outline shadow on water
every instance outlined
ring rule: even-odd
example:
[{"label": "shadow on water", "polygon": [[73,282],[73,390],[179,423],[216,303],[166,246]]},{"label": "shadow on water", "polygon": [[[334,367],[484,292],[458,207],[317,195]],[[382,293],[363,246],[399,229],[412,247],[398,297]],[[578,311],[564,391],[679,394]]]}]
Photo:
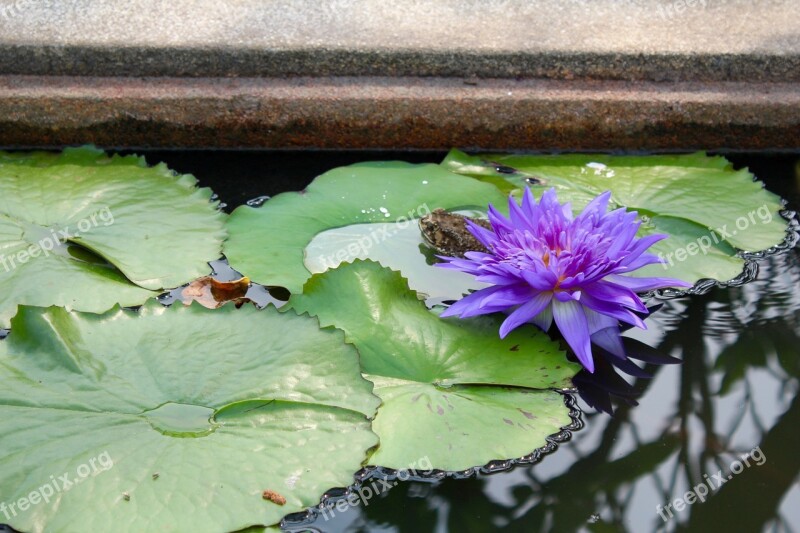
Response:
[{"label": "shadow on water", "polygon": [[[759,280],[742,288],[716,290],[706,295],[671,301],[640,338],[652,341],[659,351],[683,358],[685,364],[673,366],[645,365],[655,378],[632,380],[641,395],[639,407],[620,403],[613,417],[587,410],[584,416],[586,428],[540,464],[500,474],[464,480],[445,480],[433,483],[407,483],[339,515],[314,524],[322,531],[570,531],[795,531],[800,525],[800,489],[797,483],[800,460],[796,452],[800,439],[798,383],[800,376],[800,251],[766,260]],[[674,501],[702,483],[710,494],[677,512]],[[736,475],[730,465],[750,452],[749,465]],[[724,482],[719,488],[715,477],[721,471]],[[663,508],[673,502],[669,513]]]}]

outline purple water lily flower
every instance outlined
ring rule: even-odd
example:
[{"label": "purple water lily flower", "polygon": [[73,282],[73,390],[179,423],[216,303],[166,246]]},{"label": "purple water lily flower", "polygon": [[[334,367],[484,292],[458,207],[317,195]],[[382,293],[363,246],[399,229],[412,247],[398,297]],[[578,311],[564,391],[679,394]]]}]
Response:
[{"label": "purple water lily flower", "polygon": [[464,258],[441,257],[448,262],[437,265],[473,274],[477,281],[492,284],[467,296],[454,304],[441,315],[467,317],[498,312],[510,313],[500,327],[501,338],[522,324],[533,323],[547,332],[554,320],[566,341],[587,371],[594,372],[591,341],[622,359],[625,354],[620,336],[619,321],[646,329],[640,316],[648,313],[637,293],[668,287],[688,287],[692,285],[676,279],[657,277],[630,277],[625,275],[646,265],[663,262],[656,255],[645,253],[652,244],[668,237],[660,234],[635,238],[640,223],[636,212],[626,212],[624,207],[607,213],[610,191],[603,193],[590,202],[578,216],[574,218],[570,204],[559,204],[555,189],[545,191],[538,205],[530,189],[526,188],[520,207],[511,196],[509,200],[510,220],[490,205],[488,214],[492,231],[468,222],[469,230],[490,252],[467,252]]}]

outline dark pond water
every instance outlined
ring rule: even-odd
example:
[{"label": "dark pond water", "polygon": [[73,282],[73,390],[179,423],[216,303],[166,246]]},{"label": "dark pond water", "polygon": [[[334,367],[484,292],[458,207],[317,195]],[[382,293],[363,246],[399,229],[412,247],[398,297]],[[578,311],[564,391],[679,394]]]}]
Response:
[{"label": "dark pond water", "polygon": [[[638,394],[638,406],[619,404],[614,416],[596,412],[579,400],[585,427],[538,464],[491,475],[427,482],[403,482],[342,513],[320,518],[308,527],[321,531],[422,532],[547,531],[637,532],[656,531],[800,531],[800,395],[800,249],[761,260],[758,280],[738,288],[717,288],[702,296],[670,300],[648,322],[649,330],[628,333],[665,353],[684,360],[683,365],[647,366],[654,379],[629,379]],[[151,163],[166,161],[171,168],[196,175],[203,185],[212,187],[229,209],[254,197],[301,189],[315,176],[333,167],[366,160],[440,161],[444,153],[332,152],[144,152]],[[773,191],[790,200],[790,209],[800,209],[800,169],[797,155],[738,155],[727,156],[738,166],[748,166]],[[686,493],[703,483],[706,488],[696,488],[693,498]],[[749,453],[748,467],[740,457]]]},{"label": "dark pond water", "polygon": [[[319,517],[311,527],[323,531],[419,532],[564,531],[800,531],[800,404],[800,248],[761,261],[757,280],[739,288],[717,288],[705,295],[668,301],[648,322],[650,330],[628,334],[684,361],[683,365],[647,366],[654,379],[629,379],[639,395],[639,406],[619,405],[614,416],[596,412],[581,402],[585,427],[539,464],[468,479],[401,483],[360,505],[331,517]],[[151,162],[164,161],[177,170],[195,174],[204,185],[211,186],[231,208],[254,197],[303,188],[315,176],[331,168],[363,160],[441,161],[443,153],[368,153],[148,152]],[[797,155],[727,155],[738,167],[747,166],[773,191],[788,199],[791,210],[800,208],[800,169]],[[674,504],[696,486],[694,503]],[[748,467],[740,458],[749,452]]]}]

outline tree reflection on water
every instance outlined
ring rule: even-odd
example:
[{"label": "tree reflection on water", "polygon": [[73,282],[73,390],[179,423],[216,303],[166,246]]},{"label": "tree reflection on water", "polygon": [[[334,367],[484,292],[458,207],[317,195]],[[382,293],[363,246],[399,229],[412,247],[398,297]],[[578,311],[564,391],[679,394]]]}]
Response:
[{"label": "tree reflection on water", "polygon": [[[675,530],[792,531],[800,529],[800,491],[797,482],[800,465],[800,401],[797,394],[800,370],[800,249],[761,261],[759,280],[738,288],[716,289],[705,295],[668,301],[648,322],[649,331],[627,333],[664,353],[682,359],[684,364],[667,366],[646,363],[643,368],[654,377],[629,380],[639,395],[639,407],[619,401],[613,417],[586,408],[584,418],[587,427],[539,464],[505,473],[462,480],[403,483],[363,508],[354,508],[327,522],[314,525],[325,531],[557,531],[628,531]],[[759,445],[767,462],[747,469],[710,494],[706,501],[693,503],[665,523],[655,509],[678,498],[721,469],[727,473],[731,462]]]}]

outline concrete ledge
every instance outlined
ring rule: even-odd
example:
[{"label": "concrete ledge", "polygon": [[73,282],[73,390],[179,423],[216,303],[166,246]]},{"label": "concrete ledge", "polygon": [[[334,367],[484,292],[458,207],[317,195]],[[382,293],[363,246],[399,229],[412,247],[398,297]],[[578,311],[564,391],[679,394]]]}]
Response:
[{"label": "concrete ledge", "polygon": [[158,0],[0,0],[0,74],[85,76],[244,77],[328,76],[407,76],[648,80],[800,82],[800,35],[796,0],[614,0],[396,0],[387,3],[370,0],[291,0],[222,2],[215,0],[185,0],[177,3]]},{"label": "concrete ledge", "polygon": [[164,2],[160,0],[0,0],[0,145],[54,146],[92,142],[106,146],[195,147],[447,149],[451,146],[526,150],[713,149],[772,150],[800,148],[800,30],[796,0],[615,0],[396,0],[388,3],[371,0],[260,0]]},{"label": "concrete ledge", "polygon": [[608,81],[513,80],[464,80],[444,78],[392,78],[388,77],[261,79],[160,78],[155,79],[0,76],[0,145],[55,146],[90,142],[105,146],[162,147],[341,148],[389,148],[446,149],[452,147],[493,149],[586,150],[648,149],[653,150],[732,149],[751,150],[797,149],[800,132],[800,85],[771,83],[667,83]]},{"label": "concrete ledge", "polygon": [[0,42],[0,73],[22,75],[45,75],[131,77],[320,77],[365,76],[489,78],[524,79],[528,78],[648,81],[691,81],[800,82],[800,54],[742,53],[701,54],[697,53],[632,53],[557,51],[548,52],[411,49],[338,49],[322,48],[285,50],[275,49],[199,48],[145,48],[128,46],[116,48],[69,46],[4,44]]}]

